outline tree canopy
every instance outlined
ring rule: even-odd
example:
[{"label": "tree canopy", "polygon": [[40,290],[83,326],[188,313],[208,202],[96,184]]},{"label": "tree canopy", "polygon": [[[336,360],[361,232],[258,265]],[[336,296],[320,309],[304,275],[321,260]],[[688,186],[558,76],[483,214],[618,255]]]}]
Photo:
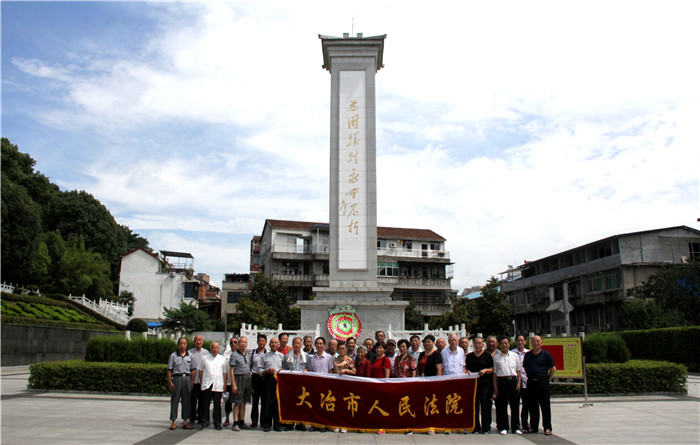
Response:
[{"label": "tree canopy", "polygon": [[687,264],[667,266],[648,278],[643,284],[627,291],[628,300],[623,304],[624,326],[628,329],[641,329],[658,328],[693,325],[700,325],[700,262],[695,261]]},{"label": "tree canopy", "polygon": [[107,208],[86,191],[62,191],[45,176],[34,169],[36,161],[22,152],[6,138],[2,138],[2,217],[1,232],[2,276],[4,281],[25,286],[34,285],[46,292],[55,292],[85,294],[91,297],[111,297],[117,293],[121,255],[137,247],[148,248],[148,240],[132,232],[127,226],[118,224]]},{"label": "tree canopy", "polygon": [[163,308],[164,317],[159,319],[161,323],[161,328],[167,332],[180,332],[184,334],[189,335],[196,331],[208,331],[212,330],[214,326],[213,322],[206,313],[198,309],[195,305],[182,302],[179,308]]},{"label": "tree canopy", "polygon": [[236,312],[231,315],[231,330],[238,330],[243,323],[255,324],[260,328],[276,328],[278,324],[282,323],[285,329],[299,329],[301,317],[299,307],[295,306],[295,302],[289,295],[287,289],[282,282],[272,280],[262,274],[261,272],[255,275],[253,287],[241,297],[240,301],[237,305]]}]

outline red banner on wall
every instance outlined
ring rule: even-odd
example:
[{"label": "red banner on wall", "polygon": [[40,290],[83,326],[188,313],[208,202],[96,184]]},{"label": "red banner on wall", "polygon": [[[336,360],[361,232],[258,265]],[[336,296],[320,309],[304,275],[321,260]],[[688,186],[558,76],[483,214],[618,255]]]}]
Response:
[{"label": "red banner on wall", "polygon": [[470,432],[474,430],[474,407],[478,374],[453,375],[436,377],[379,379],[341,375],[282,371],[277,374],[279,411],[281,422],[309,424],[316,427],[337,428],[346,428],[350,431],[375,432],[382,429],[388,432],[426,432],[431,429],[437,432],[448,430],[466,430]]}]

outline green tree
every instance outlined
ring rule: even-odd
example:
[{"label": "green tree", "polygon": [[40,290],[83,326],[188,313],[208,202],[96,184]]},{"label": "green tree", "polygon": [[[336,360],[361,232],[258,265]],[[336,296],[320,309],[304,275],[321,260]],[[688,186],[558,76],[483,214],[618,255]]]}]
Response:
[{"label": "green tree", "polygon": [[295,305],[295,301],[289,296],[287,289],[283,283],[269,279],[260,272],[255,277],[251,291],[244,294],[237,306],[236,313],[232,314],[231,319],[232,323],[230,329],[236,331],[244,322],[256,325],[260,328],[276,328],[278,324],[282,323],[285,329],[300,329],[300,309]]},{"label": "green tree", "polygon": [[189,335],[196,331],[209,331],[213,329],[214,324],[206,313],[200,310],[192,304],[182,302],[179,308],[163,308],[164,317],[159,319],[162,329],[168,332],[180,332],[184,334]]},{"label": "green tree", "polygon": [[35,160],[23,153],[6,138],[2,138],[2,220],[0,226],[2,241],[2,277],[6,281],[27,285],[38,285],[45,291],[57,291],[66,284],[60,284],[63,276],[61,260],[65,253],[65,239],[82,238],[86,249],[98,254],[108,263],[112,288],[107,295],[114,295],[118,286],[120,259],[123,254],[136,247],[148,248],[148,240],[132,232],[127,226],[117,224],[110,212],[93,196],[83,191],[73,191],[63,192],[44,175],[34,171]]},{"label": "green tree", "polygon": [[622,306],[623,314],[623,323],[626,329],[639,329],[671,327],[693,325],[700,325],[700,262],[692,262],[687,264],[668,266],[651,276],[642,285],[627,290],[626,294],[628,299]]},{"label": "green tree", "polygon": [[475,327],[475,332],[480,332],[485,335],[508,335],[512,330],[513,309],[506,301],[506,294],[500,291],[500,281],[492,276],[487,283],[481,290],[482,296],[478,298],[474,299],[478,320]]},{"label": "green tree", "polygon": [[66,294],[83,294],[92,298],[105,298],[112,295],[112,283],[109,277],[109,264],[101,256],[90,249],[86,249],[83,239],[74,237],[67,244],[59,263],[60,277],[57,285],[59,292]]},{"label": "green tree", "polygon": [[128,306],[128,315],[131,316],[133,315],[133,309],[135,301],[135,298],[133,293],[126,290],[122,290],[117,299],[118,302],[124,304]]},{"label": "green tree", "polygon": [[425,317],[412,298],[405,310],[405,325],[407,330],[416,330],[423,329],[425,322]]}]

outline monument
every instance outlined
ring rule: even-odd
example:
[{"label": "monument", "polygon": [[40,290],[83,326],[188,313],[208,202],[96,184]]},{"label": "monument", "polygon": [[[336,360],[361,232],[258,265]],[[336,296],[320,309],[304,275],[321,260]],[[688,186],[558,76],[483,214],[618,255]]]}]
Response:
[{"label": "monument", "polygon": [[391,290],[383,289],[377,282],[376,131],[375,73],[383,67],[383,52],[386,35],[365,37],[360,33],[353,37],[346,33],[343,37],[319,36],[322,42],[324,68],[331,73],[330,130],[330,234],[329,287],[313,287],[314,300],[297,302],[301,308],[301,329],[314,329],[318,323],[324,333],[326,325],[335,337],[342,338],[353,336],[373,337],[375,330],[404,329],[404,311],[409,302],[391,300]]}]

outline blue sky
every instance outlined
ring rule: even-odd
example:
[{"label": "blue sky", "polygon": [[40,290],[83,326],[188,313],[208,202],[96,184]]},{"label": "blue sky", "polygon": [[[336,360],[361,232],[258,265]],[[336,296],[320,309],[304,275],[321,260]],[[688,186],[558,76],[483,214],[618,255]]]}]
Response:
[{"label": "blue sky", "polygon": [[512,264],[518,264],[617,233],[679,225],[696,226],[700,211],[698,124],[700,113],[697,8],[690,2],[591,2],[436,2],[356,2],[349,6],[324,2],[186,3],[93,2],[2,2],[2,134],[37,160],[37,168],[63,189],[86,189],[108,207],[118,222],[147,237],[154,249],[190,251],[195,257],[195,269],[220,282],[224,273],[248,271],[250,237],[261,232],[265,218],[328,221],[329,75],[323,68],[319,34],[338,35],[352,30],[369,35],[387,34],[383,68],[377,75],[378,223],[385,226],[429,228],[445,237],[455,267],[454,289],[480,284]]}]

